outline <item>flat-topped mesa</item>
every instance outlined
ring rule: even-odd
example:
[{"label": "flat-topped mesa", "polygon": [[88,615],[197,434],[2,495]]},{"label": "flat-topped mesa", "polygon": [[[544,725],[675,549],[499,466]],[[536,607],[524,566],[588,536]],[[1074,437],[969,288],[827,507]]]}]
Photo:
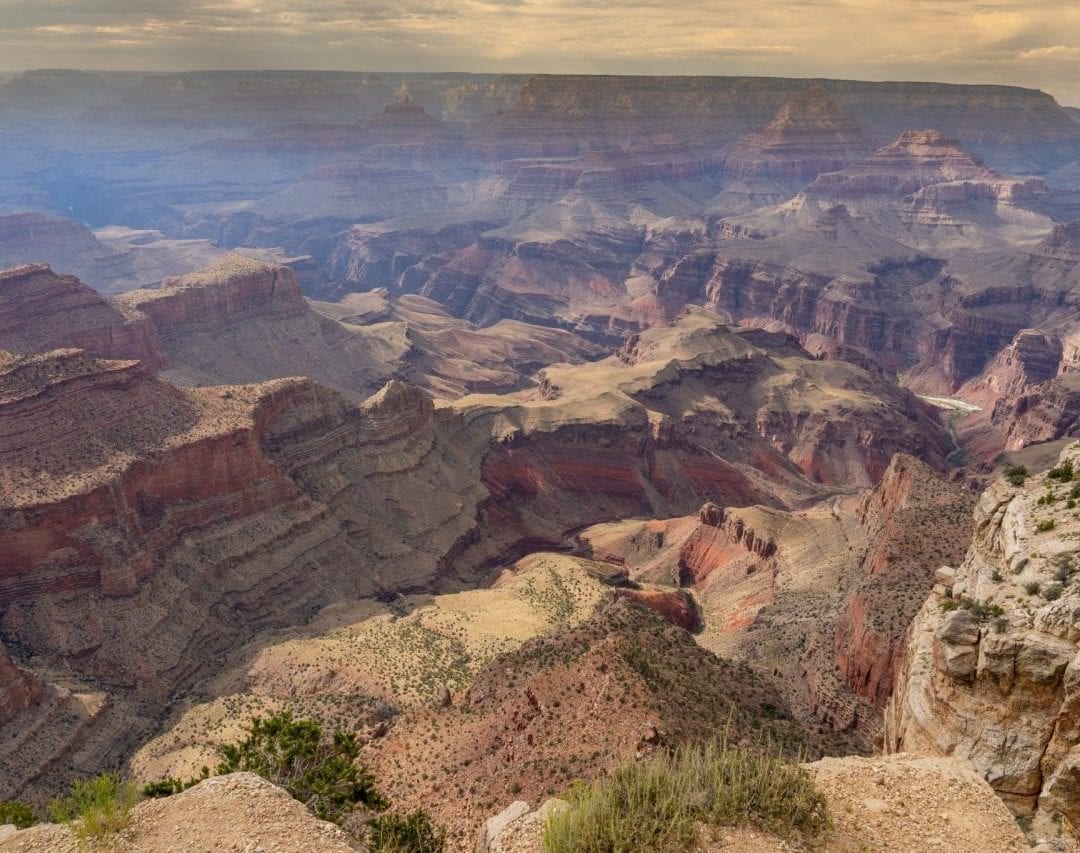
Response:
[{"label": "flat-topped mesa", "polygon": [[70,219],[36,212],[20,212],[0,216],[0,268],[17,266],[47,259],[49,263],[64,269],[77,270],[90,258],[109,254],[109,249],[98,240],[90,229]]},{"label": "flat-topped mesa", "polygon": [[307,310],[295,272],[288,266],[256,260],[239,254],[231,254],[212,266],[183,276],[166,279],[160,288],[131,291],[115,298],[115,303],[124,309],[148,316],[164,338],[179,327],[191,324],[224,325],[232,317],[250,312],[269,313],[284,317],[300,315]]},{"label": "flat-topped mesa", "polygon": [[838,170],[864,154],[869,147],[857,122],[818,85],[813,85],[785,104],[767,126],[736,144],[726,160],[725,166],[728,174],[737,179],[759,178],[804,185],[822,173]]},{"label": "flat-topped mesa", "polygon": [[0,271],[0,348],[25,354],[75,346],[101,358],[140,359],[153,369],[164,366],[167,360],[153,326],[143,318],[130,316],[73,276],[55,273],[47,264],[31,264]]}]

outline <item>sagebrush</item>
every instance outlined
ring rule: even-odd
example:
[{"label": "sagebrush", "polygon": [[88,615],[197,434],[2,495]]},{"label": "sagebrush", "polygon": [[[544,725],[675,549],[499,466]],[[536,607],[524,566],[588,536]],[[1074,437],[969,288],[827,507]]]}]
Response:
[{"label": "sagebrush", "polygon": [[571,809],[548,820],[544,832],[544,849],[550,853],[608,853],[612,851],[673,851],[691,849],[698,836],[698,825],[752,825],[783,835],[798,835],[810,840],[824,831],[829,823],[826,802],[805,770],[778,757],[767,748],[742,750],[722,739],[711,743],[687,746],[672,753],[660,753],[647,761],[622,764],[610,776],[574,787],[568,794]]}]

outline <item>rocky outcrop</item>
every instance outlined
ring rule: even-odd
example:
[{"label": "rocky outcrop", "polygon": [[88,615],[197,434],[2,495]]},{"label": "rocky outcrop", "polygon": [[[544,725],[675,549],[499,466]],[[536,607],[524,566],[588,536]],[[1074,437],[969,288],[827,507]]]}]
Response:
[{"label": "rocky outcrop", "polygon": [[[346,853],[355,849],[353,841],[340,827],[314,817],[310,811],[283,789],[250,772],[241,772],[211,778],[183,792],[166,798],[145,800],[133,808],[129,825],[108,840],[111,848],[122,853],[154,853],[165,849],[188,853],[226,846],[242,849],[261,849],[292,853],[305,853],[315,849],[329,853]],[[30,853],[45,849],[59,853],[76,853],[85,847],[68,824],[42,824],[20,832],[0,842],[0,848],[6,853]]]},{"label": "rocky outcrop", "polygon": [[1034,329],[1022,329],[1008,346],[1000,350],[986,365],[979,377],[966,383],[958,393],[961,398],[991,409],[998,400],[1016,400],[1036,385],[1051,379],[1057,375],[1062,358],[1062,344],[1059,339]]},{"label": "rocky outcrop", "polygon": [[1080,432],[1080,373],[1069,372],[1028,388],[1026,392],[1014,398],[1004,398],[996,402],[990,414],[990,427],[995,439],[994,446],[1009,450],[1018,450],[1031,445],[1065,437],[1076,437]]},{"label": "rocky outcrop", "polygon": [[46,264],[33,264],[0,271],[0,348],[25,354],[75,346],[101,358],[140,359],[151,367],[162,367],[167,360],[153,325],[144,318],[130,315],[72,276],[54,273]]},{"label": "rocky outcrop", "polygon": [[[997,479],[982,495],[975,513],[976,532],[964,562],[956,569],[941,569],[935,589],[911,626],[908,652],[886,715],[885,750],[967,757],[1017,814],[1035,814],[1037,834],[1053,833],[1056,825],[1075,837],[1080,818],[1080,804],[1071,780],[1080,737],[1075,724],[1077,639],[1073,571],[1075,514],[1044,498],[1055,486],[1034,478],[1019,488]],[[1074,444],[1062,453],[1061,460],[1078,460]]]},{"label": "rocky outcrop", "polygon": [[14,719],[40,697],[42,689],[40,682],[31,674],[16,666],[4,648],[0,645],[0,726],[6,725]]}]

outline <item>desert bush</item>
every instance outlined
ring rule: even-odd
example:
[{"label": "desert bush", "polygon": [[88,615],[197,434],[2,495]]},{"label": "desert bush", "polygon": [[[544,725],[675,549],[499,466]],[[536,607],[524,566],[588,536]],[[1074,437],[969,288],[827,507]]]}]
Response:
[{"label": "desert bush", "polygon": [[1025,584],[1024,587],[1025,592],[1029,595],[1038,595],[1041,589],[1041,583],[1037,581],[1032,581]]},{"label": "desert bush", "polygon": [[209,767],[203,766],[200,777],[194,777],[186,781],[172,777],[167,778],[145,784],[142,792],[144,797],[153,798],[160,798],[183,792],[209,777],[210,773]]},{"label": "desert bush", "polygon": [[130,821],[130,812],[138,800],[138,792],[134,783],[117,773],[106,773],[90,779],[78,780],[73,783],[69,794],[50,803],[48,809],[51,819],[56,822],[72,823],[75,834],[82,841],[100,840],[125,828]]},{"label": "desert bush", "polygon": [[243,771],[253,772],[286,789],[293,797],[302,802],[319,818],[338,823],[359,804],[376,810],[385,808],[386,802],[375,788],[374,779],[366,769],[354,762],[360,752],[354,734],[336,730],[330,738],[324,737],[321,725],[315,720],[296,719],[287,711],[264,719],[256,717],[251,723],[248,736],[242,743],[219,747],[223,759],[216,771],[221,774]]},{"label": "desert bush", "polygon": [[386,812],[375,817],[368,821],[370,832],[368,842],[371,853],[442,853],[445,848],[445,832],[435,826],[423,810],[418,809],[404,815],[394,812]]},{"label": "desert bush", "polygon": [[1071,482],[1074,478],[1074,468],[1071,460],[1067,460],[1058,466],[1049,470],[1047,473],[1048,478],[1062,482]]},{"label": "desert bush", "polygon": [[1047,532],[1055,528],[1055,519],[1048,519],[1037,523],[1036,528],[1036,532]]},{"label": "desert bush", "polygon": [[13,825],[20,829],[28,828],[39,822],[37,816],[32,805],[19,801],[0,801],[0,825]]},{"label": "desert bush", "polygon": [[1021,465],[1011,465],[1006,468],[1004,473],[1006,479],[1009,484],[1018,487],[1023,485],[1029,472],[1025,466]]},{"label": "desert bush", "polygon": [[1004,615],[1004,609],[999,605],[987,601],[979,600],[968,597],[947,598],[942,601],[940,606],[941,610],[948,612],[960,609],[969,611],[980,622]]},{"label": "desert bush", "polygon": [[767,747],[759,750],[736,748],[723,738],[714,743],[688,746],[671,753],[659,753],[648,761],[623,763],[611,775],[589,783],[578,783],[567,795],[572,808],[549,819],[544,830],[544,848],[547,853],[604,853],[608,851],[687,850],[697,841],[697,823],[720,825],[748,824],[786,835],[800,834],[810,840],[828,828],[826,801],[804,769],[778,758]]},{"label": "desert bush", "polygon": [[1042,597],[1047,601],[1054,601],[1060,598],[1063,591],[1063,587],[1059,582],[1046,587],[1042,591]]}]

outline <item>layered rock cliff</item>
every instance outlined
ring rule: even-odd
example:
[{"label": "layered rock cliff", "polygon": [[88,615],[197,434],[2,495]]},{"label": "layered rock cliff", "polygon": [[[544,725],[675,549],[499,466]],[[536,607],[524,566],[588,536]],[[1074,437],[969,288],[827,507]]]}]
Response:
[{"label": "layered rock cliff", "polygon": [[1075,783],[1079,735],[1076,724],[1077,606],[1074,575],[1076,514],[1070,508],[1070,462],[1080,463],[1077,445],[1068,446],[1058,462],[1067,466],[1056,479],[1032,475],[1019,487],[997,478],[983,494],[975,511],[976,532],[963,563],[939,570],[935,589],[912,624],[906,660],[886,715],[885,748],[890,751],[956,755],[970,759],[1016,814],[1036,814],[1038,833],[1055,833],[1055,825],[1074,837],[1080,822],[1080,800]]},{"label": "layered rock cliff", "polygon": [[164,366],[167,360],[154,328],[145,318],[130,315],[72,276],[55,273],[45,264],[31,264],[0,271],[0,348],[25,354],[66,347],[77,347],[103,358],[140,359],[152,368]]},{"label": "layered rock cliff", "polygon": [[185,385],[254,381],[303,374],[356,398],[368,395],[389,378],[410,347],[399,329],[368,330],[350,329],[312,310],[301,294],[296,273],[289,267],[232,254],[207,269],[165,280],[159,288],[132,291],[114,298],[113,303],[127,315],[147,319],[169,356],[169,378]]},{"label": "layered rock cliff", "polygon": [[879,733],[881,714],[905,655],[906,628],[932,585],[934,568],[944,559],[960,557],[971,533],[970,510],[975,497],[912,457],[897,454],[876,487],[857,496],[837,498],[794,512],[759,507],[720,507],[707,503],[696,515],[667,520],[625,521],[590,527],[576,537],[595,559],[618,565],[633,579],[692,588],[702,610],[701,643],[732,659],[745,661],[768,678],[773,678],[796,714],[847,734],[855,748],[867,748]]}]

